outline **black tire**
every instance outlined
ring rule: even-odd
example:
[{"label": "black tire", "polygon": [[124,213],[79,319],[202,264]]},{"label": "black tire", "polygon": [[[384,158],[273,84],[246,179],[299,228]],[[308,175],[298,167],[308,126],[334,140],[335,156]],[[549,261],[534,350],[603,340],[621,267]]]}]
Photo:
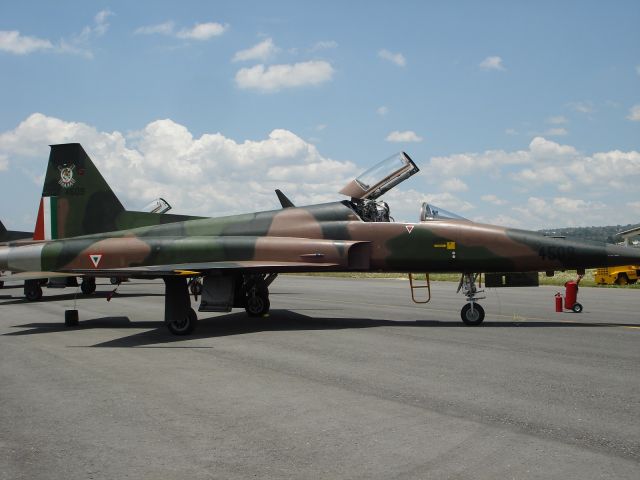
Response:
[{"label": "black tire", "polygon": [[0,288],[1,290],[4,286],[4,281],[0,281]]},{"label": "black tire", "polygon": [[624,286],[629,284],[629,280],[627,274],[625,273],[619,273],[615,283],[620,286]]},{"label": "black tire", "polygon": [[463,322],[467,325],[471,326],[475,326],[479,325],[483,322],[485,315],[484,309],[478,303],[473,303],[473,311],[472,308],[472,303],[468,303],[462,308],[461,313],[461,318]]},{"label": "black tire", "polygon": [[583,310],[583,306],[579,303],[575,302],[572,308],[572,311],[576,313],[581,313]]},{"label": "black tire", "polygon": [[26,281],[24,288],[24,295],[28,301],[36,301],[41,299],[43,295],[43,291],[42,288],[37,281],[33,282],[34,281]]},{"label": "black tire", "polygon": [[261,317],[265,315],[269,312],[270,306],[270,302],[267,294],[263,293],[256,293],[256,295],[250,296],[252,295],[247,296],[245,304],[245,309],[247,313],[251,317]]},{"label": "black tire", "polygon": [[189,308],[181,318],[174,319],[170,322],[166,323],[168,329],[171,333],[175,335],[182,336],[192,334],[196,326],[197,320],[197,315],[193,308]]},{"label": "black tire", "polygon": [[119,277],[110,277],[110,282],[112,285],[116,285],[120,283],[120,281]]},{"label": "black tire", "polygon": [[81,285],[81,290],[83,294],[88,295],[95,293],[96,289],[96,285],[95,278],[91,278],[87,277],[82,280]]}]

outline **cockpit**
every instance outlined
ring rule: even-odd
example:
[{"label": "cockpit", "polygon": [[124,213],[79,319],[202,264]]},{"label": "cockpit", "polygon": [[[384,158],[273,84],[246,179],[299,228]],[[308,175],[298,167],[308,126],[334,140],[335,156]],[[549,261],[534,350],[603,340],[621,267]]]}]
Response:
[{"label": "cockpit", "polygon": [[[340,193],[351,197],[350,206],[364,222],[393,222],[394,218],[390,214],[390,208],[387,203],[379,199],[383,194],[419,171],[417,166],[405,152],[400,152],[382,161],[366,171],[343,187]],[[449,219],[467,220],[462,217],[424,202],[421,207],[420,222]]]},{"label": "cockpit", "polygon": [[468,219],[456,214],[431,204],[424,202],[422,205],[420,215],[420,221],[422,222],[426,221],[441,220],[449,220],[453,219],[458,220],[464,220],[468,221]]}]

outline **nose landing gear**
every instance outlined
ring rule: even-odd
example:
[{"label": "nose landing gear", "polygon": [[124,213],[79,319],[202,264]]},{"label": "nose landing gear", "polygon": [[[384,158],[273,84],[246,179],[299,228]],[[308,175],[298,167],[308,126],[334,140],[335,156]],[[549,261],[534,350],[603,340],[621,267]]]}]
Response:
[{"label": "nose landing gear", "polygon": [[461,309],[461,319],[466,325],[473,326],[479,325],[483,322],[485,315],[484,309],[478,304],[476,302],[487,297],[476,296],[479,292],[483,294],[484,290],[477,290],[476,281],[480,274],[476,273],[466,273],[462,275],[457,291],[457,293],[461,291],[466,298],[468,303]]}]

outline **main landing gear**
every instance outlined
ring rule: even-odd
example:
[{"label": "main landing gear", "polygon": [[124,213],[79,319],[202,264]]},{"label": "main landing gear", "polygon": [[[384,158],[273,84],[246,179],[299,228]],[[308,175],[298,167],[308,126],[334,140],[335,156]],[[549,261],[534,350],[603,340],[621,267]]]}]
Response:
[{"label": "main landing gear", "polygon": [[26,280],[24,283],[24,295],[28,301],[36,301],[41,299],[43,295],[43,292],[40,279],[34,280]]},{"label": "main landing gear", "polygon": [[90,295],[96,292],[96,281],[95,277],[84,277],[82,280],[80,287],[83,294],[86,295]]},{"label": "main landing gear", "polygon": [[165,287],[165,317],[164,322],[170,332],[175,335],[187,335],[193,332],[196,326],[197,318],[196,312],[191,308],[188,288],[186,278],[182,277],[164,277]]},{"label": "main landing gear", "polygon": [[242,289],[244,294],[244,306],[247,313],[250,317],[260,317],[265,315],[269,312],[270,306],[268,286],[277,278],[277,274],[257,274],[244,276]]},{"label": "main landing gear", "polygon": [[466,273],[462,275],[457,291],[458,292],[462,291],[466,298],[468,303],[461,309],[461,319],[466,325],[473,326],[479,325],[483,322],[485,315],[484,309],[476,301],[487,297],[477,297],[478,293],[484,292],[484,290],[477,290],[476,281],[480,274],[474,273]]}]

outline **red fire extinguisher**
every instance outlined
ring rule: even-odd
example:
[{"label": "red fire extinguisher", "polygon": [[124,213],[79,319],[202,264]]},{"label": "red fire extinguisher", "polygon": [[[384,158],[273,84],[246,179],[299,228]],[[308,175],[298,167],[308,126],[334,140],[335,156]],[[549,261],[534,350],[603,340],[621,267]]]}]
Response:
[{"label": "red fire extinguisher", "polygon": [[563,311],[563,301],[561,293],[557,292],[555,296],[555,311],[559,313]]},{"label": "red fire extinguisher", "polygon": [[565,303],[564,307],[565,309],[574,311],[576,313],[580,313],[583,309],[582,305],[577,302],[578,287],[578,283],[574,281],[569,281],[565,283]]}]

